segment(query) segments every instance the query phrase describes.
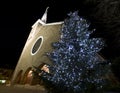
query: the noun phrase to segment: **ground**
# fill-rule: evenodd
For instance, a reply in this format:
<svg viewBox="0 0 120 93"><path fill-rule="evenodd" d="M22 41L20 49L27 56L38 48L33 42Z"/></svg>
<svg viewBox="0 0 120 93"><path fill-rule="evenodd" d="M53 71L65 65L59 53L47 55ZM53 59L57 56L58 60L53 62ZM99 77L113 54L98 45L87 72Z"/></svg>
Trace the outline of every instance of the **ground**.
<svg viewBox="0 0 120 93"><path fill-rule="evenodd" d="M43 87L41 86L34 86L26 85L22 85L10 86L0 85L0 93L47 93ZM118 92L104 92L107 93L120 93Z"/></svg>
<svg viewBox="0 0 120 93"><path fill-rule="evenodd" d="M46 93L44 89L45 88L43 88L39 86L31 86L27 85L25 86L21 85L11 86L0 85L0 93Z"/></svg>

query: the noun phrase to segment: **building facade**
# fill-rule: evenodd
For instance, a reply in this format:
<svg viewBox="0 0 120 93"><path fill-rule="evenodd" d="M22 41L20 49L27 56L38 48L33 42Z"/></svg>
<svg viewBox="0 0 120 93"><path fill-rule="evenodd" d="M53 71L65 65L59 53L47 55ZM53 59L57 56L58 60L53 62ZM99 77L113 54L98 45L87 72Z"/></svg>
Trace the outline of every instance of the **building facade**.
<svg viewBox="0 0 120 93"><path fill-rule="evenodd" d="M60 32L59 32L63 23L64 22L47 23L46 24L47 16L47 9L49 8L47 8L42 18L37 20L34 25L33 25L30 33L27 40L22 52L15 69L11 82L11 84L33 84L37 84L37 82L35 83L35 80L33 76L32 71L34 68L33 66L39 67L42 63L51 64L52 64L52 63L46 55L47 52L51 52L53 49L51 44L54 42L58 41L60 37Z"/></svg>

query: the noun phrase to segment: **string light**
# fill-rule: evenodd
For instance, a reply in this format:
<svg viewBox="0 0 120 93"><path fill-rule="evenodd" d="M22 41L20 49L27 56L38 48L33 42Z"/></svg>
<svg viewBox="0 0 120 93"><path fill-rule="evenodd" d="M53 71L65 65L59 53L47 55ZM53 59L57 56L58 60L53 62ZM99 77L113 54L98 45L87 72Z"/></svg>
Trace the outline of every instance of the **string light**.
<svg viewBox="0 0 120 93"><path fill-rule="evenodd" d="M73 90L77 93L76 91L82 91L82 92L87 90L88 86L92 85L90 84L97 85L96 87L99 89L104 85L103 78L100 78L105 75L101 72L102 69L105 73L107 71L106 68L107 70L106 66L104 69L99 66L101 65L97 65L102 62L101 58L100 58L95 54L98 52L104 47L104 43L103 39L99 38L89 38L90 34L96 30L90 31L88 30L89 26L89 23L84 19L78 16L78 12L74 12L74 13L67 14L71 17L69 19L65 20L63 28L61 30L61 38L59 42L53 44L53 47L56 49L51 53L49 53L50 60L51 59L52 59L54 64L51 68L52 76L50 76L46 74L44 74L45 77L46 75L49 81L50 79L53 83L58 84L64 84L63 86Z"/></svg>

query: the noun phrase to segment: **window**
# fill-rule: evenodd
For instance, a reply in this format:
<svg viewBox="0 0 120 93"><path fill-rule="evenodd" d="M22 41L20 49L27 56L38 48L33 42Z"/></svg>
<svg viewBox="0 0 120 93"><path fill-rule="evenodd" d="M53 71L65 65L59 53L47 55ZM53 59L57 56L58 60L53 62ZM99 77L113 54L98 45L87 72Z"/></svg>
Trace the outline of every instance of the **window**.
<svg viewBox="0 0 120 93"><path fill-rule="evenodd" d="M35 42L33 45L32 49L31 50L31 54L34 55L38 52L41 47L41 46L43 42L43 37L41 35Z"/></svg>

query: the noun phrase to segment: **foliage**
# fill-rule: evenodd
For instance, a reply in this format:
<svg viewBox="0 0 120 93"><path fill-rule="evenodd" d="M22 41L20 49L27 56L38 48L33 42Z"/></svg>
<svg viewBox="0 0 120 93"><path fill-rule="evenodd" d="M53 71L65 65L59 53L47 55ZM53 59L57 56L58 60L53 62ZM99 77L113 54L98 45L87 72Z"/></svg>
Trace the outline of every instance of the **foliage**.
<svg viewBox="0 0 120 93"><path fill-rule="evenodd" d="M101 58L98 53L104 46L105 44L104 40L101 38L90 38L90 34L94 32L94 30L90 31L88 29L90 24L84 19L79 16L78 15L78 11L74 11L76 12L70 13L67 15L69 16L64 22L64 24L61 30L61 37L59 41L54 43L53 42L54 51L50 53L47 53L47 56L52 60L53 64L54 65L49 67L50 71L50 73L43 73L42 76L43 79L47 84L44 85L51 85L47 87L47 88L50 93L81 93L92 93L102 89L106 83L106 81L105 76L108 71L109 73L109 65L106 60L101 59Z"/></svg>

